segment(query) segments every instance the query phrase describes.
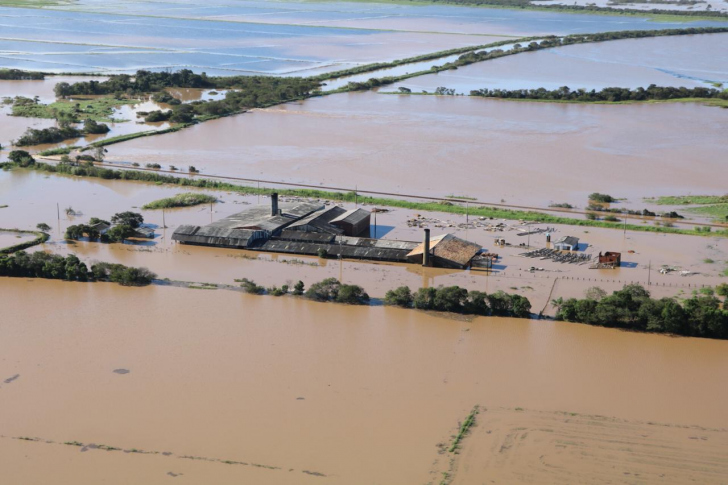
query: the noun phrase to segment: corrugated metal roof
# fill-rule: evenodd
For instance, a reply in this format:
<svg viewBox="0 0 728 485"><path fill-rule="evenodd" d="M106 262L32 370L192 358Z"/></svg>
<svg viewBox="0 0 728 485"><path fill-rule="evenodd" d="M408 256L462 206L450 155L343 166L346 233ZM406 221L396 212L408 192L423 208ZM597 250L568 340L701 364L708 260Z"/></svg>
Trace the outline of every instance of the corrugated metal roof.
<svg viewBox="0 0 728 485"><path fill-rule="evenodd" d="M482 246L462 239L450 234L444 234L431 239L430 244L430 251L434 257L441 258L461 266L467 266L472 259L482 248ZM408 255L408 257L418 257L422 255L424 251L424 243L419 243Z"/></svg>
<svg viewBox="0 0 728 485"><path fill-rule="evenodd" d="M282 231L282 232L278 239L284 240L308 242L330 243L334 240L334 236L335 235L323 232L307 232L296 230L291 230L287 229Z"/></svg>
<svg viewBox="0 0 728 485"><path fill-rule="evenodd" d="M338 257L340 254L343 258L352 259L365 259L377 261L406 262L407 250L395 249L385 249L373 247L365 247L341 245L337 244L313 243L301 242L275 239L268 241L256 249L274 252L295 254L312 255L317 255L320 249L325 249L330 257Z"/></svg>
<svg viewBox="0 0 728 485"><path fill-rule="evenodd" d="M343 223L355 225L364 220L370 218L370 212L360 208L349 210L330 221L333 224L340 222Z"/></svg>
<svg viewBox="0 0 728 485"><path fill-rule="evenodd" d="M324 232L331 234L341 234L343 230L329 223L342 214L346 213L346 210L338 206L332 206L315 212L295 222L287 227L287 229L299 231Z"/></svg>

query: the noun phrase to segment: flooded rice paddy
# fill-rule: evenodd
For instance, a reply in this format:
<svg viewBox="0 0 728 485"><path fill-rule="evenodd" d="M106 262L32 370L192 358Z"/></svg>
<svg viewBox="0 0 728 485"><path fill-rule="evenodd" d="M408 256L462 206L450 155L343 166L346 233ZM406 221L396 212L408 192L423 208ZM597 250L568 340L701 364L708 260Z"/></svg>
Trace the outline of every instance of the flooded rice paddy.
<svg viewBox="0 0 728 485"><path fill-rule="evenodd" d="M449 71L412 78L382 90L395 91L400 87L406 87L416 92L424 91L433 92L441 86L453 89L460 94L469 94L471 90L486 88L491 89L536 89L541 87L552 90L567 86L574 90L578 89L597 90L607 87L638 88L651 85L681 87L713 87L714 83L728 85L728 34L686 36L682 38L673 37L634 39L568 46L520 54L474 64Z"/></svg>
<svg viewBox="0 0 728 485"><path fill-rule="evenodd" d="M138 69L164 70L184 67L217 75L255 74L308 75L337 70L359 64L399 59L450 48L482 44L512 36L579 33L624 30L675 28L685 23L654 22L649 19L446 6L424 6L331 2L235 2L217 1L203 5L191 2L108 2L97 0L85 0L71 5L40 9L0 8L0 66L50 72L132 72ZM691 26L723 25L719 22L696 21Z"/></svg>
<svg viewBox="0 0 728 485"><path fill-rule="evenodd" d="M517 203L538 206L566 202L584 208L588 194L597 191L639 202L643 197L695 193L723 194L726 186L717 174L725 173L724 157L728 119L726 110L689 103L626 105L587 105L516 102L457 97L383 95L371 92L333 95L216 120L165 136L134 140L109 147L108 160L183 166L194 165L205 173L324 185L434 196L456 195L474 197L481 201Z"/></svg>
<svg viewBox="0 0 728 485"><path fill-rule="evenodd" d="M454 483L470 483L485 472L509 483L528 483L533 476L546 483L598 483L606 479L623 480L628 472L645 481L681 482L688 476L703 483L720 483L726 473L727 391L721 380L728 368L726 342L636 334L555 322L483 318L460 322L418 312L386 308L362 308L306 302L291 298L255 297L230 292L154 287L133 289L110 285L0 279L2 378L0 458L7 481L28 483L67 482L145 483L214 481L218 483L437 483L453 455L440 452L475 404L483 407L454 464Z"/></svg>

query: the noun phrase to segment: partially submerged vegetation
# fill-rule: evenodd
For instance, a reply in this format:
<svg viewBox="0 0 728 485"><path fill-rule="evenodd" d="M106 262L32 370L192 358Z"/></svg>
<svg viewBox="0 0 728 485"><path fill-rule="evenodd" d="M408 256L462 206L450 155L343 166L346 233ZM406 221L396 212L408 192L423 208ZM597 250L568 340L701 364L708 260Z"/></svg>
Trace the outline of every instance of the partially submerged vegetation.
<svg viewBox="0 0 728 485"><path fill-rule="evenodd" d="M184 207L188 207L203 204L207 204L216 202L217 198L206 194L194 193L182 193L171 197L158 200L145 204L141 209L148 210L165 209L169 208Z"/></svg>
<svg viewBox="0 0 728 485"><path fill-rule="evenodd" d="M95 166L78 166L67 164L49 164L41 162L27 164L27 168L39 171L105 179L139 181L235 192L248 195L267 195L276 192L283 196L292 196L323 199L346 202L356 202L376 206L386 206L417 210L495 218L535 221L548 223L620 229L639 231L681 234L699 234L696 231L665 226L655 226L631 224L565 217L533 211L516 210L487 206L483 203L469 202L469 206L452 202L434 201L420 202L398 199L368 196L353 192L338 192L315 189L269 189L235 184L207 178L180 177L151 171L127 170L116 170ZM0 169L9 169L21 166L12 162L0 163ZM710 235L728 235L728 230L714 230Z"/></svg>
<svg viewBox="0 0 728 485"><path fill-rule="evenodd" d="M728 100L728 91L702 87L689 88L683 87L661 87L653 84L646 88L639 87L635 89L611 87L604 88L598 91L581 89L571 90L567 85L551 91L544 88L511 90L493 89L482 89L469 91L471 96L506 99L565 101L584 103L591 102L602 103L667 100L686 99L715 99Z"/></svg>
<svg viewBox="0 0 728 485"><path fill-rule="evenodd" d="M15 69L0 69L0 80L42 80L46 77L43 73L39 72L26 71Z"/></svg>
<svg viewBox="0 0 728 485"><path fill-rule="evenodd" d="M728 222L728 195L716 196L696 195L694 196L663 196L656 199L646 199L647 201L661 205L694 205L698 207L689 207L684 210L693 213L712 217L718 222Z"/></svg>
<svg viewBox="0 0 728 485"><path fill-rule="evenodd" d="M0 228L0 232L8 232L15 233L19 235L25 234L30 235L35 235L34 239L25 241L5 248L0 248L0 254L9 254L29 248L46 242L50 237L47 232L40 229L37 231L33 231L14 229L8 229Z"/></svg>
<svg viewBox="0 0 728 485"><path fill-rule="evenodd" d="M608 296L602 291L590 291L585 299L560 299L552 302L558 309L556 316L558 320L608 327L622 328L628 330L720 339L728 339L728 310L721 308L721 301L713 295L696 294L681 303L672 298L653 299L645 288L637 284L630 284ZM724 297L728 295L728 286L718 288Z"/></svg>
<svg viewBox="0 0 728 485"><path fill-rule="evenodd" d="M106 281L115 282L125 286L145 286L150 284L157 275L144 268L129 267L119 264L104 263L102 262L93 264L89 270L86 264L74 255L62 256L39 251L29 254L24 251L19 251L11 256L0 256L0 276L54 279L85 282L90 281Z"/></svg>
<svg viewBox="0 0 728 485"><path fill-rule="evenodd" d="M365 90L394 83L418 76L452 70L471 64L526 52L568 45L599 42L623 39L644 38L666 36L724 33L728 32L728 27L720 27L716 28L694 28L653 30L619 31L589 34L574 34L562 37L554 36L547 36L538 41L531 38L516 39L508 43L516 43L509 50L495 49L470 51L460 56L457 60L438 66L433 66L428 70L405 74L400 76L387 76L379 78L372 78L365 82L351 82L346 87L333 92Z"/></svg>
<svg viewBox="0 0 728 485"><path fill-rule="evenodd" d="M122 94L117 95L85 99L81 98L67 99L61 99L49 104L40 103L37 99L19 97L13 98L12 116L51 119L76 123L89 119L99 122L107 122L120 121L112 118L114 109L124 105L133 105L141 100Z"/></svg>
<svg viewBox="0 0 728 485"><path fill-rule="evenodd" d="M531 312L531 303L526 297L516 294L510 294L500 291L490 294L479 291L469 291L464 288L457 286L430 288L421 288L413 293L408 286L403 286L387 292L384 299L385 304L400 307L484 316L508 316L516 318L530 318Z"/></svg>

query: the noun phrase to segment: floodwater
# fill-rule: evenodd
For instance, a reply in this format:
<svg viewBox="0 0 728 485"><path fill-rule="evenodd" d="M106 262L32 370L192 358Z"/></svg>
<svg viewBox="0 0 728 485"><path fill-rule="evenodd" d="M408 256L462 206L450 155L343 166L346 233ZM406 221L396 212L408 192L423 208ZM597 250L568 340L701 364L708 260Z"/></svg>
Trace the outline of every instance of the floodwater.
<svg viewBox="0 0 728 485"><path fill-rule="evenodd" d="M623 252L623 268L607 271L590 270L587 266L569 265L520 257L525 250L519 244L529 244L535 248L546 247L544 235L516 236L524 227L516 221L482 221L470 216L470 226L465 226L466 216L398 209L376 215L377 237L393 240L420 241L423 227L431 228L433 235L450 233L475 242L500 256L494 271L458 271L407 264L368 263L357 261L324 260L314 257L181 245L170 240L177 226L185 224L203 225L243 210L251 204L269 204L269 198L205 190L201 192L215 196L220 201L211 207L207 205L162 211L140 210L145 203L182 192L183 188L141 183L85 179L16 170L0 173L0 204L9 206L0 210L0 227L31 229L41 222L51 225L51 241L29 251L42 250L62 254L74 253L85 262L104 261L149 268L163 278L186 281L236 285L234 280L245 277L267 287L302 281L308 285L332 276L344 282L363 286L372 297L381 298L389 290L402 285L413 288L456 285L490 293L499 290L522 294L532 302L533 311L553 315L554 308L547 306L550 297L582 297L587 286L599 286L610 292L630 282L653 283L650 289L656 297L683 295L702 285L714 286L724 281L719 276L728 263L728 239L682 235L671 235L556 225L550 225L555 238L567 235L580 237L584 252L594 255L601 251ZM126 210L139 211L158 234L154 240L123 244L105 244L82 241L67 243L61 238L69 225L87 222L92 216L109 220L113 214ZM663 275L657 270L664 265L696 273L682 278L677 272ZM506 223L505 231L492 231L486 226L500 222ZM512 246L496 247L493 239L502 237ZM419 214L422 227L409 225ZM67 215L65 209L71 207L77 215ZM531 266L540 267L543 271L529 272ZM528 228L547 227L541 223Z"/></svg>
<svg viewBox="0 0 728 485"><path fill-rule="evenodd" d="M8 231L4 231L0 228L0 249L4 248L29 241L35 239L36 236L32 234L22 233L19 234L14 232Z"/></svg>
<svg viewBox="0 0 728 485"><path fill-rule="evenodd" d="M106 134L90 135L53 144L46 144L23 148L32 152L67 146L80 146L110 138L139 132L164 130L171 127L171 123L167 122L146 123L140 113L158 110L166 110L173 107L167 104L154 102L150 99L143 99L134 104L120 104L114 107L109 118L113 120L105 122L111 130ZM103 77L61 76L48 76L42 81L0 81L0 99L11 98L18 96L32 98L37 95L40 103L49 104L57 100L53 90L56 84L62 82L84 82L91 79L101 81L108 79ZM12 105L3 103L0 107L0 125L3 129L3 135L6 139L0 141L9 145L29 128L40 129L56 126L55 120L12 116ZM208 89L169 89L171 94L184 102L221 99L225 97L226 90L215 91ZM77 100L87 100L93 96L81 96ZM0 159L2 161L7 153L2 153ZM70 98L68 102L73 102L75 98ZM78 124L79 129L83 124Z"/></svg>
<svg viewBox="0 0 728 485"><path fill-rule="evenodd" d="M201 5L190 1L157 2L153 1L113 2L85 0L71 5L39 9L1 8L0 13L2 66L51 72L130 72L140 69L164 70L184 67L210 74L229 75L251 74L308 75L337 70L358 64L399 59L450 48L482 44L512 36L520 36L625 30L674 28L686 23L650 21L646 18L618 17L448 6L397 5L333 2L276 2L254 1L241 3L218 0ZM696 21L691 26L723 25L721 22Z"/></svg>
<svg viewBox="0 0 728 485"><path fill-rule="evenodd" d="M13 483L64 483L72 481L122 483L200 482L282 484L314 483L389 484L437 482L451 455L438 453L438 444L447 444L474 405L483 406L472 434L463 440L454 483L476 483L494 475L482 467L495 460L493 472L507 483L623 481L626 472L674 483L687 476L702 483L721 483L727 472L728 389L722 383L728 368L728 342L634 334L556 322L482 318L462 322L408 310L312 303L291 298L255 297L232 292L155 287L132 289L110 284L87 284L0 278L2 379L0 383L0 461L5 479ZM650 452L651 459L637 458L624 448ZM108 452L94 447L104 444L121 450ZM631 443L615 449L614 441ZM73 440L87 446L65 445Z"/></svg>
<svg viewBox="0 0 728 485"><path fill-rule="evenodd" d="M474 197L478 200L545 207L549 204L567 202L584 208L588 194L596 191L638 202L644 197L696 193L723 194L725 166L727 111L695 104L587 105L516 102L463 97L403 96L365 92L327 96L207 122L173 134L130 141L109 147L108 160L183 166L194 165L205 173L235 176L422 195L446 196L451 194Z"/></svg>
<svg viewBox="0 0 728 485"><path fill-rule="evenodd" d="M637 88L651 85L682 87L713 87L712 83L728 83L728 34L712 34L681 37L667 37L623 40L600 43L576 45L524 53L470 65L453 70L409 79L395 85L384 87L385 91L396 91L401 85L417 92L424 90L431 92L442 86L453 89L460 94L469 94L471 90L486 88L491 89L536 89L541 87L552 90L566 85L573 90L581 88L589 90L610 87Z"/></svg>

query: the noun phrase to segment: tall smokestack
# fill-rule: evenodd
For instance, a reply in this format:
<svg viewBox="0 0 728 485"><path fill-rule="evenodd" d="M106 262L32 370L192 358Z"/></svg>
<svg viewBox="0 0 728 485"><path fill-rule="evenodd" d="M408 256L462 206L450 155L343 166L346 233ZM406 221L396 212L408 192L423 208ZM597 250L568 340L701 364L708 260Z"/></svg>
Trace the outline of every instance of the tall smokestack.
<svg viewBox="0 0 728 485"><path fill-rule="evenodd" d="M423 257L422 265L426 267L430 265L430 229L424 229Z"/></svg>
<svg viewBox="0 0 728 485"><path fill-rule="evenodd" d="M276 217L279 213L278 206L278 193L272 193L271 196L271 215Z"/></svg>

